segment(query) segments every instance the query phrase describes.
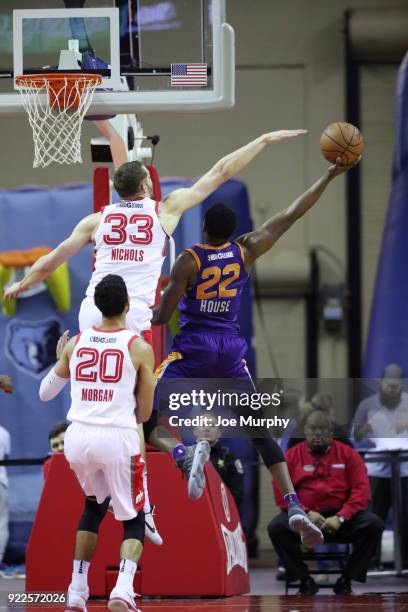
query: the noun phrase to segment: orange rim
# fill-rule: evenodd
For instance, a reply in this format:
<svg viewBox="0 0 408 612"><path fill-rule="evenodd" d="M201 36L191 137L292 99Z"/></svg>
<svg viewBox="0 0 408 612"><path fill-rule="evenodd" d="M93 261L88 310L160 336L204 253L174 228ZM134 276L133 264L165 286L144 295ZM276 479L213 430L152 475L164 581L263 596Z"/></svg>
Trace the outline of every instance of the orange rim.
<svg viewBox="0 0 408 612"><path fill-rule="evenodd" d="M51 83L66 82L74 83L75 81L79 81L86 87L92 87L101 84L102 80L102 76L98 74L82 73L44 73L42 74L19 75L15 79L16 86L23 87L28 85L38 89L42 88L47 81Z"/></svg>

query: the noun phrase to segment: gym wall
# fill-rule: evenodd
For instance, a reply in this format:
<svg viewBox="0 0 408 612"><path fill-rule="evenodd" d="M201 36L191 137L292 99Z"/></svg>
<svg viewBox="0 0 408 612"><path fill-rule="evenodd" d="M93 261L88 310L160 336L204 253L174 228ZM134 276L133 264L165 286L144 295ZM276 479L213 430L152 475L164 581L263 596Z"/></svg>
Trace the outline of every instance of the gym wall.
<svg viewBox="0 0 408 612"><path fill-rule="evenodd" d="M231 111L201 115L199 122L196 115L147 116L143 118L146 133L160 133L161 139L156 159L160 175L197 176L208 168L217 158L261 132L280 128L307 127L310 133L306 138L271 147L241 175L249 187L254 224L259 224L271 213L288 204L323 172L326 166L318 150L318 139L321 129L332 120L344 118L344 14L346 9L372 6L371 0L336 1L328 3L323 0L294 0L288 3L272 3L267 0L257 0L256 7L244 0L227 1L227 18L236 30L237 52L237 107ZM96 128L85 121L82 140L84 164L71 166L52 166L46 169L33 169L31 131L25 116L0 116L2 139L8 147L2 151L0 187L7 189L29 184L59 185L74 182L89 182L92 170L88 143ZM345 234L344 179L331 185L319 205L280 242L275 249L295 248L305 252L313 245L325 244L344 262ZM268 322L267 336L275 351L283 376L300 375L304 372L304 300L268 300L264 304ZM321 376L343 376L346 371L344 340L322 336L320 344ZM363 177L365 184L377 185L382 180L385 195L388 188L390 148L380 146L374 156L367 147ZM367 108L376 113L375 121L362 117L362 125L368 145L378 138L370 131L390 120L389 110L392 106L393 80L391 66L386 91L380 89L381 104L367 103ZM265 331L257 322L258 375L269 375L271 368L264 341ZM364 288L364 322L366 327L375 263L375 252L370 251L369 276ZM373 239L369 228L364 238L375 251L384 213L380 212L373 221ZM369 78L362 78L363 100L372 100L373 90ZM323 272L333 279L333 272L328 261L323 261ZM389 7L387 0L377 0L376 7ZM370 189L363 187L363 196L371 200ZM385 200L374 188L381 208ZM394 0L393 6L405 6L403 0ZM0 91L5 90L6 84L0 80ZM377 75L377 84L383 83L382 77ZM366 87L370 97L364 97ZM371 171L376 181L371 183Z"/></svg>

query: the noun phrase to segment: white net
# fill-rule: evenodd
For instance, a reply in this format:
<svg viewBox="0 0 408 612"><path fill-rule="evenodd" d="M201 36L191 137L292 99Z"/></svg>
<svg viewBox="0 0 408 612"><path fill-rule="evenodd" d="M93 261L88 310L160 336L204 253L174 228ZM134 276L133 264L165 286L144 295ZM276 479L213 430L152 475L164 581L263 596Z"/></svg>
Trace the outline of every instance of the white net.
<svg viewBox="0 0 408 612"><path fill-rule="evenodd" d="M69 164L82 162L80 137L83 119L91 103L95 88L101 81L101 77L97 75L45 75L30 75L17 77L16 85L21 93L24 107L27 112L30 124L33 131L34 151L34 158L33 167L45 167L52 163Z"/></svg>

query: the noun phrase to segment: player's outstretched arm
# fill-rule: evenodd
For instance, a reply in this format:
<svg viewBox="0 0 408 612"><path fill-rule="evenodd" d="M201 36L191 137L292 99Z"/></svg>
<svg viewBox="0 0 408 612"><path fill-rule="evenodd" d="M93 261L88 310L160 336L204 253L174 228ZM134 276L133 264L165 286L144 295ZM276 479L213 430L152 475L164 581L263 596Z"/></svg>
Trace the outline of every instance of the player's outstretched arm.
<svg viewBox="0 0 408 612"><path fill-rule="evenodd" d="M161 203L159 209L159 216L162 227L168 235L172 234L182 214L201 202L226 181L241 171L268 145L305 134L308 130L280 130L262 135L239 149L222 158L204 175L191 187L176 190L168 195Z"/></svg>
<svg viewBox="0 0 408 612"><path fill-rule="evenodd" d="M134 366L137 372L137 379L135 392L136 402L136 419L138 424L145 422L150 418L152 410L155 384L154 369L154 355L151 346L139 338L131 344L130 351L130 355Z"/></svg>
<svg viewBox="0 0 408 612"><path fill-rule="evenodd" d="M152 325L164 324L169 321L181 298L189 286L193 285L197 272L197 267L193 257L184 251L178 257L172 268L169 282L162 296L159 305L153 311Z"/></svg>
<svg viewBox="0 0 408 612"><path fill-rule="evenodd" d="M75 336L65 344L64 348L62 348L67 336L67 332L64 332L63 336L64 340L58 343L57 354L58 361L50 371L43 379L40 386L39 394L41 401L49 401L55 398L69 381L70 375L69 363L75 344L77 340L77 336Z"/></svg>
<svg viewBox="0 0 408 612"><path fill-rule="evenodd" d="M339 157L336 164L329 167L325 174L317 181L305 192L291 204L287 208L273 216L256 230L240 237L236 240L245 248L245 264L248 269L255 260L265 253L270 250L280 237L299 219L311 208L317 203L328 185L335 177L343 173L356 165L361 160L361 156L354 164L347 166L341 166Z"/></svg>
<svg viewBox="0 0 408 612"><path fill-rule="evenodd" d="M20 293L30 288L48 277L56 268L75 254L91 240L92 235L100 220L100 213L94 213L81 220L67 239L49 253L36 261L21 281L12 284L5 292L5 299L13 299Z"/></svg>

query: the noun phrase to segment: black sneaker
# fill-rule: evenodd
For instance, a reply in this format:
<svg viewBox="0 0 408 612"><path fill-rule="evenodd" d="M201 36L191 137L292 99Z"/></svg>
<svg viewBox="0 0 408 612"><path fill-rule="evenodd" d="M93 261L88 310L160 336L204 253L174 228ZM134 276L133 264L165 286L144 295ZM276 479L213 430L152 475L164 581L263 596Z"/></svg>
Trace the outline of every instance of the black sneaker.
<svg viewBox="0 0 408 612"><path fill-rule="evenodd" d="M333 589L333 590L336 595L349 595L353 594L353 592L351 586L351 582L349 578L342 576L336 581L334 588Z"/></svg>
<svg viewBox="0 0 408 612"><path fill-rule="evenodd" d="M297 594L306 596L310 596L314 595L319 591L319 587L311 576L309 576L306 578L301 580L300 583L300 588Z"/></svg>

